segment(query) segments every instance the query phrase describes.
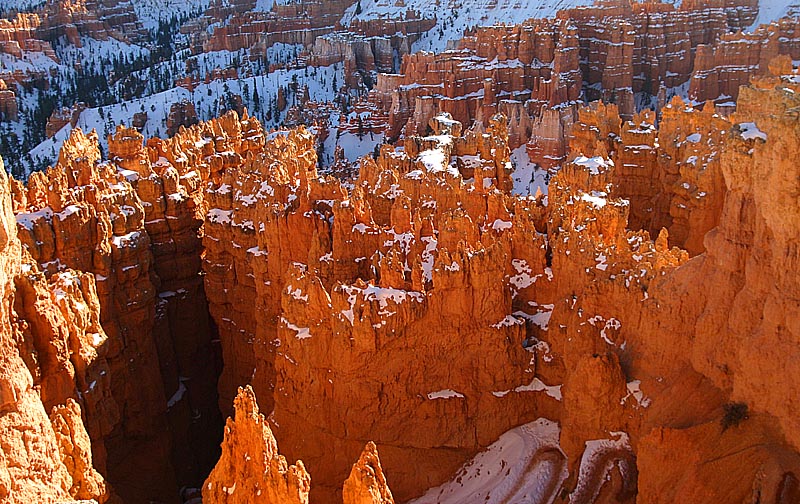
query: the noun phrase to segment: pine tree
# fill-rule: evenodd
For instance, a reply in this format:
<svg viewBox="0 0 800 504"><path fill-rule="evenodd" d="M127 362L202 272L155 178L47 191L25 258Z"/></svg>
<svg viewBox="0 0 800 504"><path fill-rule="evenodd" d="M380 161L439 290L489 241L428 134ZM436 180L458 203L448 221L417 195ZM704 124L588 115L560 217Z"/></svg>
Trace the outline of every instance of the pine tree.
<svg viewBox="0 0 800 504"><path fill-rule="evenodd" d="M259 112L260 110L260 97L258 93L258 86L254 84L253 96L252 94L253 110L255 112Z"/></svg>

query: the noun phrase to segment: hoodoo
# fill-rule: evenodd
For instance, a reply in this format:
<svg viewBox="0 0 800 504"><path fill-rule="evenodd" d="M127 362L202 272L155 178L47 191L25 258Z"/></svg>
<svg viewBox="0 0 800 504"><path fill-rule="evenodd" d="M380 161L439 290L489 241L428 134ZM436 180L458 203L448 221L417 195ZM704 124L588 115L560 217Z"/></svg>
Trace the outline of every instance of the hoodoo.
<svg viewBox="0 0 800 504"><path fill-rule="evenodd" d="M800 501L800 275L800 85L798 20L791 7L745 0L673 3L614 1L588 5L572 0L559 11L547 2L334 1L12 1L0 14L0 197L0 502L416 504L758 502L786 504Z"/></svg>

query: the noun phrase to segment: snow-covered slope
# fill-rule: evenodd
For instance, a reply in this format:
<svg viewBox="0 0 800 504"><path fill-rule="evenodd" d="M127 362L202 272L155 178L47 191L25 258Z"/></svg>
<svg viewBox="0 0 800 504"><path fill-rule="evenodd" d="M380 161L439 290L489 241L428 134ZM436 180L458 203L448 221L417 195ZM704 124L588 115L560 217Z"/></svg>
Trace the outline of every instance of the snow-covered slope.
<svg viewBox="0 0 800 504"><path fill-rule="evenodd" d="M145 97L102 107L88 109L82 112L76 126L87 132L95 129L98 133L102 147L107 153L107 135L113 133L118 124L130 126L134 113L147 112L148 119L142 132L145 138L166 136L166 120L172 104L184 100L194 103L199 119L206 120L219 116L223 111L218 106L222 97L229 93L241 95L245 104L260 120L262 115L254 111L253 90L258 87L259 110L264 111L276 100L278 87L287 88L294 79L300 87L308 85L310 95L321 101L331 101L336 97L331 83L335 80L344 81L343 71L333 66L316 68L312 71L283 69L266 75L239 79L219 80L201 84L192 92L180 87ZM35 166L54 162L62 144L69 136L73 128L68 124L53 137L43 142L30 151ZM281 117L268 121L262 121L266 128L277 126L280 122ZM374 144L358 151L371 149ZM292 103L291 94L287 99Z"/></svg>
<svg viewBox="0 0 800 504"><path fill-rule="evenodd" d="M29 11L44 4L46 0L2 0L0 3L0 13L3 13L11 11Z"/></svg>
<svg viewBox="0 0 800 504"><path fill-rule="evenodd" d="M558 447L559 428L557 423L541 418L535 421L513 429L505 433L494 443L463 466L451 481L431 489L410 504L452 504L475 503L491 504L510 503L548 504L553 501L567 475L566 458Z"/></svg>
<svg viewBox="0 0 800 504"><path fill-rule="evenodd" d="M785 16L794 16L800 14L800 0L768 0L759 2L759 15L751 28L755 28L762 24L766 24Z"/></svg>
<svg viewBox="0 0 800 504"><path fill-rule="evenodd" d="M361 0L361 14L355 15L358 3L347 10L342 22L346 26L354 19L403 19L408 9L416 10L422 16L428 18L437 17L437 26L421 38L413 47L414 51L425 50L437 52L445 50L448 41L460 39L465 29L472 27L502 23L513 24L532 18L552 17L561 9L591 4L593 0L406 0L403 6L398 6L396 0Z"/></svg>
<svg viewBox="0 0 800 504"><path fill-rule="evenodd" d="M158 27L158 23L160 19L167 20L173 16L182 19L186 18L189 14L201 12L205 11L209 7L210 0L131 0L135 11L139 19L147 29L152 31Z"/></svg>

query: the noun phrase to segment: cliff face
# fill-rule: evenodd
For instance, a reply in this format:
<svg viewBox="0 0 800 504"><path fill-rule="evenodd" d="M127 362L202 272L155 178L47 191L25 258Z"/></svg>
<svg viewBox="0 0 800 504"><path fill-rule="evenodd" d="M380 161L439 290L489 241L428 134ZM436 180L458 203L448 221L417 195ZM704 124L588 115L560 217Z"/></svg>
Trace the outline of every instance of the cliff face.
<svg viewBox="0 0 800 504"><path fill-rule="evenodd" d="M613 195L630 201L629 229L645 229L655 236L663 227L669 231L670 243L685 249L693 256L704 251L703 237L719 223L724 195L724 184L721 165L721 153L726 147L731 121L716 113L711 102L702 109L696 109L676 97L661 109L661 117L657 128L655 115L651 110L637 115L630 122L620 119L617 106L597 102L580 111L572 129L569 148L573 155L608 156L615 163Z"/></svg>
<svg viewBox="0 0 800 504"><path fill-rule="evenodd" d="M324 35L334 31L346 8L353 4L352 0L334 0L330 1L310 0L273 5L271 12L254 12L255 2L251 0L233 2L212 2L202 18L195 22L205 27L225 19L225 24L215 28L210 36L204 31L193 30L194 47L204 52L225 50L236 51L245 48L256 48L256 55L266 55L266 49L276 43L312 45L316 37Z"/></svg>
<svg viewBox="0 0 800 504"><path fill-rule="evenodd" d="M448 481L469 458L513 430L527 451L512 466L466 465L457 478L466 478L473 466L523 482L507 491L527 493L521 474L539 474L549 495L569 495L572 502L695 501L710 495L721 501L766 498L790 503L800 471L800 431L793 379L797 313L797 166L797 75L786 58L771 63L771 73L741 91L738 112L726 120L708 104L701 112L676 99L663 108L659 127L650 113L623 122L618 107L597 105L576 112L569 156L543 197L512 198L508 119L498 114L468 130L446 113L429 120L430 136L408 136L402 150L385 145L375 158L363 158L353 184L318 176L314 136L305 129L267 133L254 118L232 114L182 130L169 140L144 140L138 132L121 128L109 139L110 162L100 163L95 138L75 132L53 169L7 191L1 260L7 321L1 398L9 413L0 417L0 427L17 447L36 432L35 464L20 464L21 448L4 449L7 471L0 479L27 499L109 495L96 471L108 474L121 496L138 495L124 485L131 462L156 454L158 465L138 465L150 495L166 495L179 482L196 480L215 441L206 434L218 425L215 351L225 361L218 381L219 407L226 415L234 404L217 466L202 488L209 502L250 500L261 491L265 501L404 502ZM501 501L496 480L488 480L488 502ZM304 462L289 466L278 453L276 438L287 457Z"/></svg>
<svg viewBox="0 0 800 504"><path fill-rule="evenodd" d="M92 467L92 449L76 398L81 401L87 413L101 403L107 366L102 349L107 339L99 325L99 313L92 275L66 271L48 282L24 250L19 242L11 201L11 186L3 168L0 172L0 288L3 300L0 310L0 353L2 361L2 379L0 383L0 427L3 443L0 453L0 496L7 502L49 502L74 499L94 499L104 503L111 494L102 477ZM113 423L115 411L105 410L103 417ZM94 460L100 466L103 460Z"/></svg>
<svg viewBox="0 0 800 504"><path fill-rule="evenodd" d="M787 165L797 144L797 120L791 110L795 105L793 77L759 80L757 86L740 89L739 111L731 117L732 126L727 129L727 147L721 151L721 165L726 190L719 225L705 236L706 251L660 283L664 311L638 329L650 340L641 350L644 355L661 346L665 362L674 359L677 352L657 343L657 334L675 334L671 346L680 348L679 355L732 401L741 403L738 410L728 405L722 425L670 423L644 437L639 455L640 470L667 463L664 458L674 458L676 465L689 464L696 468L688 478L675 479L671 471L658 478L651 472L639 481L641 493L659 503L698 493L700 481L716 481L704 468L703 460L724 460L720 469L733 475L735 480L752 481L752 486L703 483L705 494L720 500L742 500L759 494L764 499L786 502L796 498L797 430L792 403L777 399L773 393L776 381L793 374L793 350L785 343L797 330L790 321L796 319L796 278L784 272L798 261L791 243L797 231L794 199L797 193L796 169Z"/></svg>
<svg viewBox="0 0 800 504"><path fill-rule="evenodd" d="M576 118L578 97L616 104L622 120L631 121L637 111L648 107L661 109L671 97L686 92L696 106L710 99L729 108L734 107L739 88L753 75L768 75L769 61L780 53L800 57L800 47L797 43L797 21L788 18L745 35L739 31L754 21L758 6L751 0L738 2L684 3L677 7L670 4L613 2L559 11L557 19L528 21L519 25L475 28L460 41L459 50L436 54L413 54L405 56L398 74L378 74L377 83L365 101L373 117L372 122L383 127L388 138L424 134L431 117L443 110L464 124L480 122L486 126L493 113L502 112L508 121L511 150L525 144L531 161L548 170L566 161L570 130Z"/></svg>
<svg viewBox="0 0 800 504"><path fill-rule="evenodd" d="M143 464L159 464L131 486L117 485L121 495L163 494L178 481L189 483L204 473L203 465L212 463L214 440L197 446L197 455L191 455L191 439L200 439L219 422L214 396L215 377L210 331L199 272L199 240L196 234L202 221L194 217L195 203L167 172L166 181L151 170L140 134L122 131L111 143L110 150L124 168L99 163L97 139L77 131L65 144L56 167L31 176L27 188L15 183L13 194L21 243L49 278L56 278L68 267L87 273L97 281L97 290L88 297L102 315L90 329L96 333L99 327L109 338L102 343L102 378L80 380L78 387L87 400L86 418L96 455L105 472L107 451L108 473L115 480L131 481L127 473L142 470L130 464L140 454ZM73 387L65 361L70 360L68 351L58 361L54 356L42 384L42 399L48 407L61 402ZM51 353L52 325L48 314L37 311L32 331L42 350ZM39 295L35 285L17 286L28 301L22 305L28 312ZM169 434L169 425L177 428L178 435Z"/></svg>
<svg viewBox="0 0 800 504"><path fill-rule="evenodd" d="M737 100L740 86L747 85L751 75L769 76L769 62L779 54L796 56L800 50L800 36L796 22L786 18L765 26L760 27L752 33L723 34L715 44L697 46L696 58L689 89L689 97L697 102L712 100L719 104L727 104L731 107Z"/></svg>
<svg viewBox="0 0 800 504"><path fill-rule="evenodd" d="M795 76L791 75L788 83L779 78L771 79L757 87L742 88L737 113L732 116L733 127L728 131L733 146L722 153L722 167L727 191L719 226L706 236L707 255L699 268L708 275L707 302L701 315L703 322L696 330L695 349L691 357L694 366L712 379L718 387L731 391L733 400L745 402L758 411L769 412L778 419L789 443L797 447L800 441L796 414L793 403L779 400L768 387L782 376L792 376L793 351L789 342L798 335L796 293L799 285L797 276L790 273L799 260L795 245L798 239L797 172L792 161L797 145L798 125L792 109L797 106ZM715 345L705 329L715 327L724 328L729 336L723 345ZM723 272L731 273L723 296L711 290L721 279ZM747 310L747 317L732 316L740 310ZM765 351L753 352L754 346Z"/></svg>

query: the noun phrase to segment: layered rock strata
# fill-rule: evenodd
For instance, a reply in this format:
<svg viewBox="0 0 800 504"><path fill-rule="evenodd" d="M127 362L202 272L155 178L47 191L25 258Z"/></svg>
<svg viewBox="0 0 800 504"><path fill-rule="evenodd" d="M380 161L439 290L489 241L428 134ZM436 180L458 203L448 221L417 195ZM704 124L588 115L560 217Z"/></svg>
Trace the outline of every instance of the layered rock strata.
<svg viewBox="0 0 800 504"><path fill-rule="evenodd" d="M120 494L127 498L163 495L179 481L188 484L201 477L214 458L214 436L203 446L209 428L213 431L219 420L214 391L215 374L210 332L199 270L199 239L196 232L203 221L195 216L196 206L185 187L197 189L197 180L181 183L169 172L158 176L152 169L139 133L122 131L110 141L110 151L119 165L101 162L96 136L86 136L77 129L64 145L55 168L33 174L25 187L15 183L12 190L21 242L49 278L69 268L92 274L96 281L102 328L109 338L102 348L107 365L102 380L92 381L92 388L106 402L85 413L95 450L108 450L107 474L117 481L132 481L131 487L117 484ZM131 463L138 455L142 468L152 464L163 464L145 472ZM152 479L138 479L140 471ZM51 396L43 386L44 401Z"/></svg>
<svg viewBox="0 0 800 504"><path fill-rule="evenodd" d="M31 385L9 374L9 407L20 409L27 389L43 433L46 474L58 496L101 489L83 452L58 451L60 435L78 432L78 424L60 417L82 404L97 468L102 472L101 441L113 462L114 430L158 424L160 417L130 414L159 406L179 420L185 404L203 420L211 409L208 371L214 333L201 324L206 297L225 363L219 382L220 407L227 413L235 404L219 464L203 488L210 500L236 500L264 488L325 502L357 499L378 502L405 501L447 481L465 461L512 428L545 418L560 424L556 440L531 444L535 460L549 460L560 468L548 485L573 502L633 502L638 496L658 502L702 499L791 501L796 495L800 440L792 381L798 304L796 219L797 75L787 59L772 63L774 77L759 78L740 92L738 112L729 119L672 100L657 129L648 113L623 122L615 106L598 106L578 112L571 155L542 197L511 197L507 117L496 115L483 127L466 129L450 115L438 114L429 122L430 136L408 136L401 150L384 145L376 158L364 158L353 185L318 176L314 136L304 129L267 133L254 118L232 114L182 130L171 140L144 140L136 131L121 129L110 140L113 162L99 163L93 142L76 133L54 169L13 190L18 231L42 274L8 289L22 335L8 341L20 356L15 365ZM60 329L45 300L63 291L73 300L60 311L76 328ZM160 390L160 404L119 385L129 375ZM119 407L118 427L97 425L99 408ZM692 215L672 212L707 189L708 206L694 202ZM144 366L157 377L121 368L117 352ZM84 304L94 301L100 315L81 319L76 277ZM42 473L18 471L12 463L14 481L42 481ZM10 237L7 257L19 264L20 242ZM276 438L288 458L304 462L291 467L277 454ZM123 342L157 348L139 355ZM20 424L9 424L9 436L22 438ZM95 247L78 247L72 239L80 236ZM150 323L147 337L133 330ZM61 405L50 421L44 411Z"/></svg>
<svg viewBox="0 0 800 504"><path fill-rule="evenodd" d="M0 498L7 502L49 502L79 499L92 499L103 503L112 495L104 480L93 468L92 452L100 454L93 463L103 465L102 443L98 446L91 445L81 414L103 410L87 428L93 431L101 430L103 422L113 422L118 413L107 400L108 365L103 350L108 339L99 323L99 309L92 275L68 270L46 280L36 264L24 250L17 236L17 225L12 212L11 186L4 169L0 169L0 291L4 300L0 309L0 346L3 364L0 385L0 426L3 442L0 452Z"/></svg>

